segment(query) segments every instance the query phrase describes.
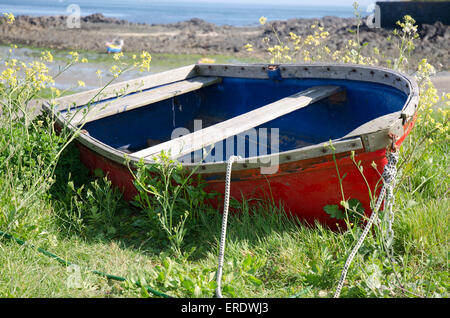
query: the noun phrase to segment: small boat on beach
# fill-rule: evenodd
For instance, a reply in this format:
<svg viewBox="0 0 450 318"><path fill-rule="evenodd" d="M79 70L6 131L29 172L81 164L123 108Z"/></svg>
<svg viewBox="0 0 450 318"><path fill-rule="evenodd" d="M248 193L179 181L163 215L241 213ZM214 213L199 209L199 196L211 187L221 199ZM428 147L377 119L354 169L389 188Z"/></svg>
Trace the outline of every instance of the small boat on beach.
<svg viewBox="0 0 450 318"><path fill-rule="evenodd" d="M57 118L57 125L76 131L82 129L76 138L81 160L90 170L102 169L116 187L123 190L125 200L132 200L137 193L132 176L126 164L125 155L129 158L132 167L140 160L150 164L161 151L180 161L186 170L195 169L207 183L206 191L224 192L227 161L232 155L242 157L232 165L231 184L231 196L237 199L266 199L282 204L287 211L310 223L316 220L332 227L337 223L322 209L327 205L341 203L342 195L334 157L338 166L346 198L359 199L366 212L370 212L370 200L367 185L374 191L386 162L385 149L393 144L400 145L413 127L419 97L417 84L410 77L387 69L369 66L341 64L293 64L271 65L263 64L237 65L195 64L115 84L103 89L96 89L60 98L44 104L44 109ZM360 162L366 182L351 157L353 152L355 162Z"/></svg>
<svg viewBox="0 0 450 318"><path fill-rule="evenodd" d="M107 42L105 43L106 47L106 50L108 54L111 53L120 53L124 44L124 41L121 39L115 39L111 42Z"/></svg>

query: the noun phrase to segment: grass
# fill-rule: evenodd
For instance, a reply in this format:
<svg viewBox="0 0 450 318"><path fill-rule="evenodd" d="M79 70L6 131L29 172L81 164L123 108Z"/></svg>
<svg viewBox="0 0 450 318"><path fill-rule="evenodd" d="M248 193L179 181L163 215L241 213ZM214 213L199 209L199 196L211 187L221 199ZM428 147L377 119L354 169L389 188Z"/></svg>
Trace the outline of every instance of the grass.
<svg viewBox="0 0 450 318"><path fill-rule="evenodd" d="M149 236L149 222L132 207L125 204L116 195L117 206L112 217L113 231L108 231L103 220L91 220L89 211L83 211L82 219L86 229L79 231L62 226L57 222L47 225L48 233L39 233L30 240L35 244L42 246L63 258L81 266L81 281L78 287L66 287L70 274L65 267L34 250L3 240L0 245L0 297L130 297L153 296L129 283L114 282L92 274L86 269L94 269L144 282L156 289L177 297L210 297L214 295L221 216L217 211L204 206L198 222L191 224L180 255L175 254L164 237ZM269 205L251 208L247 205L234 202L234 207L239 206L240 215L230 215L225 260L223 294L232 297L287 297L300 293L302 297L331 297L350 248L354 242L352 234L332 232L320 226L310 227L300 225L285 216L282 209ZM394 271L380 249L376 236L369 236L350 270L342 295L344 297L448 297L448 230L450 223L448 213L449 199L430 198L431 192L425 191L412 197L406 192L397 192L395 232L396 271L401 275L404 292L393 279ZM89 185L95 181L76 160L75 148L70 148L60 161L66 165L58 166L56 187L67 182L63 176L69 177L69 169L85 177L77 182ZM48 212L56 214L57 203L65 200L55 197L53 207L47 206ZM369 283L373 280L380 283L374 287Z"/></svg>
<svg viewBox="0 0 450 318"><path fill-rule="evenodd" d="M0 239L0 297L154 297L146 289L137 287L135 281L176 297L213 297L216 286L215 278L222 218L219 210L197 202L202 190L193 190L188 183L185 190L173 195L175 189L154 181L150 182L158 191L164 189L166 212L181 216L188 206L191 210L182 228L186 231L174 247L170 237L173 232L164 230L154 212L165 207L155 201L148 201L146 205L126 203L101 173L90 174L79 161L77 148L70 142L72 137L63 131L58 135L53 129L53 122L41 117L30 119L22 107L37 96L53 95L53 91L40 89L41 82L17 82L3 77L1 88L1 108L10 109L0 119L0 229L50 251L80 267L66 267L33 249L5 239ZM432 91L424 85L417 125L402 146L400 168L396 189L393 258L383 244L383 234L377 226L368 236L351 266L341 296L346 297L449 297L448 251L449 241L449 168L448 118L444 111L432 111L436 101ZM260 202L251 205L245 200L241 203L233 200L231 205L237 212L229 215L222 292L227 297L332 297L347 257L362 229L355 227L339 232L330 231L319 224L309 227L287 216L281 203ZM193 62L200 56L172 55L153 55L153 60L170 67ZM129 278L127 282L118 282L93 274L90 269ZM100 55L90 59L96 63L109 63L110 56ZM227 62L229 57L215 56L217 62ZM184 175L175 173L174 180L183 180ZM45 74L45 70L37 69L33 71ZM173 207L169 201L176 197Z"/></svg>

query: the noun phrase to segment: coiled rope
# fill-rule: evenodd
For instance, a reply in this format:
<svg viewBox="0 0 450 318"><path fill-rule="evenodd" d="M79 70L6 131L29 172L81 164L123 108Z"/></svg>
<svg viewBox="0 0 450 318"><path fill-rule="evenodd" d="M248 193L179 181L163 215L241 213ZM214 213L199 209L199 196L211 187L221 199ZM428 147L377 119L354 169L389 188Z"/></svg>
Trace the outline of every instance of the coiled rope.
<svg viewBox="0 0 450 318"><path fill-rule="evenodd" d="M216 278L217 286L216 291L216 295L218 298L222 298L221 286L223 266L226 236L227 222L229 206L230 190L231 176L232 164L236 161L243 158L239 156L230 156L227 161L227 165L225 185L225 192L222 225L220 243L218 263L218 268Z"/></svg>
<svg viewBox="0 0 450 318"><path fill-rule="evenodd" d="M388 211L388 239L393 239L393 229L392 231L393 213L392 209L393 203L393 191L397 170L396 166L399 158L399 153L394 147L390 150L386 150L386 156L388 161L384 168L382 175L383 182L383 186L378 197L373 211L361 235L346 261L338 284L333 298L339 298L347 273L350 266L355 256L367 235L374 221L375 221L383 199L385 199L384 206Z"/></svg>

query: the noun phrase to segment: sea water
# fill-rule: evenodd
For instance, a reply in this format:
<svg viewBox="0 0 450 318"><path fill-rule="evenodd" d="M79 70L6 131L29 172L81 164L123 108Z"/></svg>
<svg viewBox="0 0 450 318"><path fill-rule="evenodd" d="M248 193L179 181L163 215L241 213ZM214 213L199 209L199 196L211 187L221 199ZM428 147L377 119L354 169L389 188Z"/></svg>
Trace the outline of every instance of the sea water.
<svg viewBox="0 0 450 318"><path fill-rule="evenodd" d="M352 17L355 13L352 6L353 0L334 1L330 0L301 1L289 0L198 0L108 0L0 0L0 12L12 12L15 15L30 15L34 16L51 15L68 15L73 13L74 4L78 9L81 16L97 13L101 13L106 16L140 23L155 24L163 24L180 22L195 18L199 18L218 25L226 25L241 26L257 24L260 17L264 16L271 20L287 20L293 18L321 18L325 16ZM364 5L368 0L363 0Z"/></svg>

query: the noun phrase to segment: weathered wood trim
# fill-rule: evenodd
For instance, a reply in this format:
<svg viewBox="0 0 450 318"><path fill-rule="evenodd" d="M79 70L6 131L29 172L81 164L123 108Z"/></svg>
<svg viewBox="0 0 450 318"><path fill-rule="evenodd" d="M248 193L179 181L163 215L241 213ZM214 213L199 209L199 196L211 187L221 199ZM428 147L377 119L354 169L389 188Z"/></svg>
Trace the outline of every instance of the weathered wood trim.
<svg viewBox="0 0 450 318"><path fill-rule="evenodd" d="M304 107L341 91L341 88L337 86L316 86L264 106L258 108L254 110L219 123L172 140L136 152L130 155L139 158L145 158L159 153L164 150L170 153L173 158L181 157L194 151L221 141L229 137L233 136Z"/></svg>
<svg viewBox="0 0 450 318"><path fill-rule="evenodd" d="M236 171L250 169L259 169L263 167L270 167L269 163L278 163L279 165L315 158L319 158L333 154L333 150L329 146L329 142L321 144L307 146L299 149L295 149L275 154L246 158L239 160L233 164L233 171ZM360 137L343 140L339 139L331 141L334 148L335 148L334 153L337 154L353 151L364 150ZM219 173L225 173L226 171L227 164L224 160L223 162L213 163L205 163L201 164L201 168L196 171L200 174ZM197 164L184 164L182 165L188 169L194 169Z"/></svg>
<svg viewBox="0 0 450 318"><path fill-rule="evenodd" d="M125 96L95 104L87 108L85 112L79 109L75 115L70 112L66 112L66 118L68 118L72 124L76 126L80 124L85 123L120 113L161 101L199 89L203 87L215 84L221 82L221 78L215 77L195 77L180 81L151 89L146 91Z"/></svg>
<svg viewBox="0 0 450 318"><path fill-rule="evenodd" d="M401 111L391 113L374 119L360 126L342 138L351 138L356 136L360 136L364 145L365 151L373 151L387 147L392 141L389 137L389 133L393 133L397 136L402 136L404 133L401 115Z"/></svg>
<svg viewBox="0 0 450 318"><path fill-rule="evenodd" d="M268 79L269 77L267 71L269 66L266 64L237 64L233 65L225 64L199 64L197 69L199 75L204 76L209 76L232 77L245 78Z"/></svg>

